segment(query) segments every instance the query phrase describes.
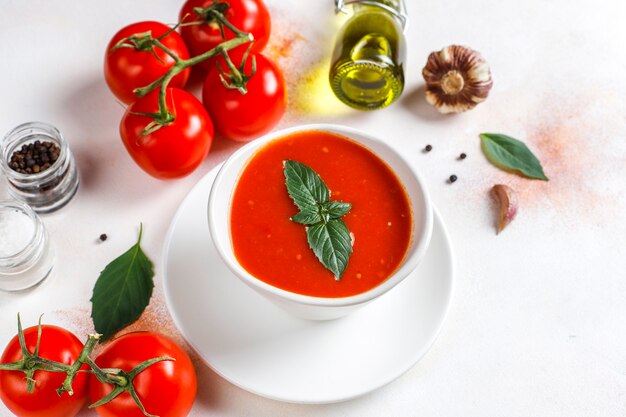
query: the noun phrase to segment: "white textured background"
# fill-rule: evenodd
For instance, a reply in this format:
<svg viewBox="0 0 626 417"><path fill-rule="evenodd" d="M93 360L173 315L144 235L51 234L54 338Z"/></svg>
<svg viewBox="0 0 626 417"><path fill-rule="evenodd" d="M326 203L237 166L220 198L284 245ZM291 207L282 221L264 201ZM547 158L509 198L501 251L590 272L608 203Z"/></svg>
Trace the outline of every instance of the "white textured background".
<svg viewBox="0 0 626 417"><path fill-rule="evenodd" d="M197 362L201 389L192 416L581 416L626 416L626 139L626 67L624 9L620 0L509 0L427 1L409 0L407 87L400 101L383 111L364 113L348 110L320 94L325 86L326 62L338 23L330 0L268 0L274 21L270 54L282 65L289 83L291 105L281 126L320 121L341 123L386 136L426 177L435 202L449 227L458 258L455 294L449 316L434 347L412 370L390 385L355 401L325 406L301 406L269 401L234 387ZM159 266L164 235L175 210L194 183L239 145L218 139L207 161L192 176L173 182L160 182L142 173L127 156L116 131L123 109L106 89L101 68L106 43L120 27L139 20L175 21L182 1L85 1L3 0L0 23L0 135L25 121L40 120L55 124L66 136L76 157L83 181L73 204L43 219L58 250L55 276L31 292L0 295L0 348L15 334L17 311L31 325L43 311L46 322L61 324L81 335L90 330L90 292L101 269L134 242L139 222L145 223L144 249ZM480 50L491 65L495 83L489 100L468 114L442 117L424 102L421 69L429 52L455 42ZM480 152L478 132L499 131L525 140L541 159L550 183L524 180L491 167ZM508 183L520 193L519 218L500 236L494 235L494 211L486 192L496 182ZM157 290L148 310L134 328L156 329L178 337L165 308L157 269ZM446 184L445 179L454 172L460 179L453 185ZM101 232L110 235L105 244L95 242ZM434 146L430 154L419 152L428 142ZM454 160L461 151L469 154L465 162ZM0 417L11 415L0 403Z"/></svg>

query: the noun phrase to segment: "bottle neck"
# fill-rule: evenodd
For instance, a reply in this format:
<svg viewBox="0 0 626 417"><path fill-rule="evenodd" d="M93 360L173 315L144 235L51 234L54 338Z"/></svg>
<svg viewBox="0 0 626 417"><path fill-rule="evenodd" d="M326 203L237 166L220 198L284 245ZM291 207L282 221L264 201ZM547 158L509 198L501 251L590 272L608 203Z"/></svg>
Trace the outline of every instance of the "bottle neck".
<svg viewBox="0 0 626 417"><path fill-rule="evenodd" d="M357 13L364 9L377 8L384 10L398 19L404 29L406 28L408 17L406 9L405 0L335 0L336 12L347 12L346 6L351 5L354 7L354 12Z"/></svg>
<svg viewBox="0 0 626 417"><path fill-rule="evenodd" d="M396 12L400 13L403 9L404 4L404 0L372 0L372 3L376 3L380 5L387 6L393 8Z"/></svg>

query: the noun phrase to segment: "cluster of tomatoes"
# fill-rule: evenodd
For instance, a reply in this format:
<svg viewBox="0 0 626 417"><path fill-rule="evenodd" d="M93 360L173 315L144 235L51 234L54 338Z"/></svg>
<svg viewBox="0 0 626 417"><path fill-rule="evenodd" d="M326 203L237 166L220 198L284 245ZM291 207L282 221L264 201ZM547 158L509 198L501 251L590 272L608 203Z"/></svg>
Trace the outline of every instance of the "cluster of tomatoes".
<svg viewBox="0 0 626 417"><path fill-rule="evenodd" d="M238 141L249 141L271 130L279 121L285 112L287 95L282 71L269 59L261 53L269 40L271 23L268 9L262 0L188 0L181 9L178 31L158 22L146 21L129 25L118 32L109 43L105 58L105 78L110 89L119 100L129 105L120 125L120 135L130 155L143 170L156 178L175 178L185 176L197 168L209 152L215 131L223 137ZM134 90L150 85L163 77L178 61L197 57L235 37L235 33L227 27L202 15L202 11L217 5L231 25L242 32L252 34L253 44L243 44L229 51L228 56L236 68L241 69L245 79L245 94L239 89L227 87L224 83L229 66L224 57L219 55L200 62L193 68L206 73L202 91L202 103L193 95L183 89L189 79L191 68L186 68L174 76L167 85L166 104L174 119L155 127L153 115L159 111L159 87L141 97ZM119 44L126 39L148 33L168 50L153 45L134 47Z"/></svg>
<svg viewBox="0 0 626 417"><path fill-rule="evenodd" d="M172 359L151 365L139 373L133 380L134 389L147 413L163 417L184 417L188 415L195 399L197 388L197 378L190 358L174 341L160 334L149 332L133 332L125 335L111 342L95 359L95 363L102 369L114 368L129 372L143 362L149 359L167 357ZM73 417L81 411L88 397L93 404L111 393L115 387L101 382L92 374L82 372L89 369L85 364L72 383L73 395L56 393L66 377L65 373L36 370L32 378L36 381L32 394L27 391L27 382L23 371L0 370L0 400L18 417ZM79 357L83 348L81 341L72 333L58 326L42 325L40 343L37 349L38 326L24 329L25 346L31 354L36 351L39 357L71 366ZM142 417L146 415L133 400L128 392L124 392L106 404L95 407L101 417ZM6 346L0 364L17 363L25 357L17 335Z"/></svg>

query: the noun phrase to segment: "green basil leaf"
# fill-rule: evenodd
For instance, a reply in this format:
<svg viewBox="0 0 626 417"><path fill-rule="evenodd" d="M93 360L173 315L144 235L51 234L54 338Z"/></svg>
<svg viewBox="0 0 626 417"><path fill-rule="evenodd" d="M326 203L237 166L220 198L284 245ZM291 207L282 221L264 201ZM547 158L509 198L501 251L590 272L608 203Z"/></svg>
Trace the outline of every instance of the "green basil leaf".
<svg viewBox="0 0 626 417"><path fill-rule="evenodd" d="M154 287L153 278L154 274L152 263L143 252L141 248L142 226L140 231L137 243L127 251L107 265L101 273L94 287L91 300L92 304L92 314L95 330L103 335L101 341L108 339L118 331L137 320L149 303Z"/></svg>
<svg viewBox="0 0 626 417"><path fill-rule="evenodd" d="M488 159L495 165L500 168L505 170L518 172L530 178L548 181L540 162L524 143L507 135L490 133L480 134L482 150Z"/></svg>
<svg viewBox="0 0 626 417"><path fill-rule="evenodd" d="M347 266L350 257L352 253L352 244L349 230L342 219L333 219L326 223L319 223L307 228L307 236L310 247L322 264L334 274L336 280L340 279Z"/></svg>
<svg viewBox="0 0 626 417"><path fill-rule="evenodd" d="M309 245L322 264L334 274L336 280L340 279L347 265L352 252L352 243L349 230L341 218L351 209L351 204L338 201L329 202L330 195L329 190L317 173L307 166L298 162L287 160L284 165L284 172L286 180L287 191L292 199L301 211L290 219L295 222L308 225L306 232Z"/></svg>
<svg viewBox="0 0 626 417"><path fill-rule="evenodd" d="M284 164L284 174L286 178L286 184L288 192L290 196L298 208L303 211L309 211L317 210L317 205L325 203L329 201L329 190L317 173L314 172L310 167L295 161L287 160Z"/></svg>
<svg viewBox="0 0 626 417"><path fill-rule="evenodd" d="M339 201L332 201L334 202L325 203L323 206L323 211L327 213L331 219L336 219L340 218L346 214L350 211L352 207L350 203L347 203Z"/></svg>
<svg viewBox="0 0 626 417"><path fill-rule="evenodd" d="M306 225L311 225L322 221L322 217L317 209L316 211L302 211L295 215L290 220L294 222Z"/></svg>

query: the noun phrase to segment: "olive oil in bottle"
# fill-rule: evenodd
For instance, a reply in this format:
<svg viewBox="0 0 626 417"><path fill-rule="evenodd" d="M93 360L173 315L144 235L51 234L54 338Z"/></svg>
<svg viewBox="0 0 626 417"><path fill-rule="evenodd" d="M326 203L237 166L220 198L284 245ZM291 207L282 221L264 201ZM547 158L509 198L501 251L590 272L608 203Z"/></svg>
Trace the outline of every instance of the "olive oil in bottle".
<svg viewBox="0 0 626 417"><path fill-rule="evenodd" d="M403 0L355 0L348 3L353 3L353 14L340 31L336 41L331 63L329 80L334 94L347 105L361 110L372 110L385 107L393 102L401 95L404 85L404 64L406 56L406 48L403 30L406 17ZM338 10L343 6L342 0L337 0Z"/></svg>

